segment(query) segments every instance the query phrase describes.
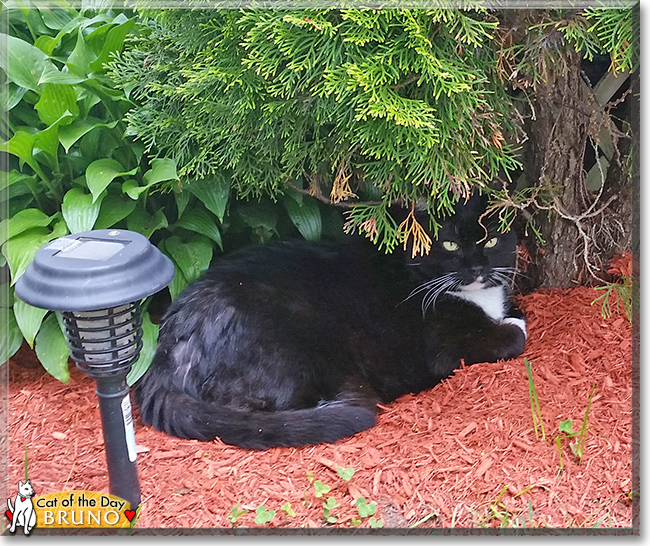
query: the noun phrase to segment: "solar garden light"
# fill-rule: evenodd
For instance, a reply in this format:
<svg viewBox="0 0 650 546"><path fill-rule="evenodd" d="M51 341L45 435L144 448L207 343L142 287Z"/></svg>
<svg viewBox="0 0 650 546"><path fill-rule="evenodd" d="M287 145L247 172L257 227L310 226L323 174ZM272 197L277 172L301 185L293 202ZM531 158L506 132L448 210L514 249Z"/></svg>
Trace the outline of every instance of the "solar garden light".
<svg viewBox="0 0 650 546"><path fill-rule="evenodd" d="M15 287L17 297L35 307L62 312L67 342L77 366L95 380L102 423L111 493L130 502L133 510L141 501L136 461L135 438L126 376L138 358L142 345L141 300L168 286L174 275L174 267L171 261L143 236L130 231L114 229L89 231L61 237L43 246L25 272L18 280Z"/></svg>

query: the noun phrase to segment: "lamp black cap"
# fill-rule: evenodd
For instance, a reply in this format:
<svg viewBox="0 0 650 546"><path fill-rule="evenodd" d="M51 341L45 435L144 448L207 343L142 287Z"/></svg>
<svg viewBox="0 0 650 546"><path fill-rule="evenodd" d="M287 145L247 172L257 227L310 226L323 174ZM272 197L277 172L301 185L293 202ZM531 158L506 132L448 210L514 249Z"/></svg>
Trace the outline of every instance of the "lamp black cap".
<svg viewBox="0 0 650 546"><path fill-rule="evenodd" d="M174 277L175 270L172 261L140 233L118 229L104 229L73 234L59 238L44 245L37 253L33 261L15 284L15 295L25 302L36 307L57 311L85 311L103 309L139 300L155 293L167 286Z"/></svg>

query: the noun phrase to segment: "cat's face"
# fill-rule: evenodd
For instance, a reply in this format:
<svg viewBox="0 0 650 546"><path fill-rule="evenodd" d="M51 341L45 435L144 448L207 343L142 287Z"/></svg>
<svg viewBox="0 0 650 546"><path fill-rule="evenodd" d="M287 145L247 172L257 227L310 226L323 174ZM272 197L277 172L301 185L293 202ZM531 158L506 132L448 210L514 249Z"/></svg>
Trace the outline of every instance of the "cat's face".
<svg viewBox="0 0 650 546"><path fill-rule="evenodd" d="M21 496L26 497L30 497L34 494L34 490L29 480L28 480L24 483L20 480L19 483L18 490Z"/></svg>
<svg viewBox="0 0 650 546"><path fill-rule="evenodd" d="M514 272L516 245L516 234L512 232L501 233L494 218L484 217L479 220L485 209L485 199L474 197L463 206L458 206L456 214L444 221L436 239L432 236L432 247L428 255L416 257L410 261L409 268L415 282L422 287L426 282L427 292L465 291L478 290L509 283ZM423 219L422 224L426 225L427 220Z"/></svg>

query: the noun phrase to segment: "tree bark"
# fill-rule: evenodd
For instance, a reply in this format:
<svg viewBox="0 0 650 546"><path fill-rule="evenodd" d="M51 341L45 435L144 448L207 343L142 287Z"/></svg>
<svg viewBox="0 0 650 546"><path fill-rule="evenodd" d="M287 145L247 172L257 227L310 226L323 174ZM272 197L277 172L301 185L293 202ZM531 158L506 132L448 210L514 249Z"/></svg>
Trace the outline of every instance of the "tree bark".
<svg viewBox="0 0 650 546"><path fill-rule="evenodd" d="M625 165L625 156L630 140L614 137L615 155L602 183L602 191L586 188L585 147L592 147L600 126L611 123L603 108L597 104L590 89L583 82L580 72L581 59L577 53L569 52L563 60L565 69L558 72L537 87L527 130L529 139L525 156L529 184L543 189L537 200L541 206L534 218L544 242L530 236L532 262L530 272L533 287L548 288L566 288L582 284L601 284L607 276L608 262L615 253L630 249L632 228L632 184Z"/></svg>

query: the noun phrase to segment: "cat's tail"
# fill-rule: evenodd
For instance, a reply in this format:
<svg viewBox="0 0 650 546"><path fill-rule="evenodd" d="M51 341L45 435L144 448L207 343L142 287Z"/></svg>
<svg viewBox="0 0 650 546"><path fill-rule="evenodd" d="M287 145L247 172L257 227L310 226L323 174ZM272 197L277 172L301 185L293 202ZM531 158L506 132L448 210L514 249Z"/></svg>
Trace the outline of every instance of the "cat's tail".
<svg viewBox="0 0 650 546"><path fill-rule="evenodd" d="M223 442L249 449L265 449L277 446L299 446L333 442L372 427L376 421L375 411L368 407L356 405L346 400L335 400L304 409L277 411L239 411L200 401L183 392L175 390L160 390L154 393L145 393L136 387L135 392L142 420L157 429L177 437L207 441L219 437Z"/></svg>

